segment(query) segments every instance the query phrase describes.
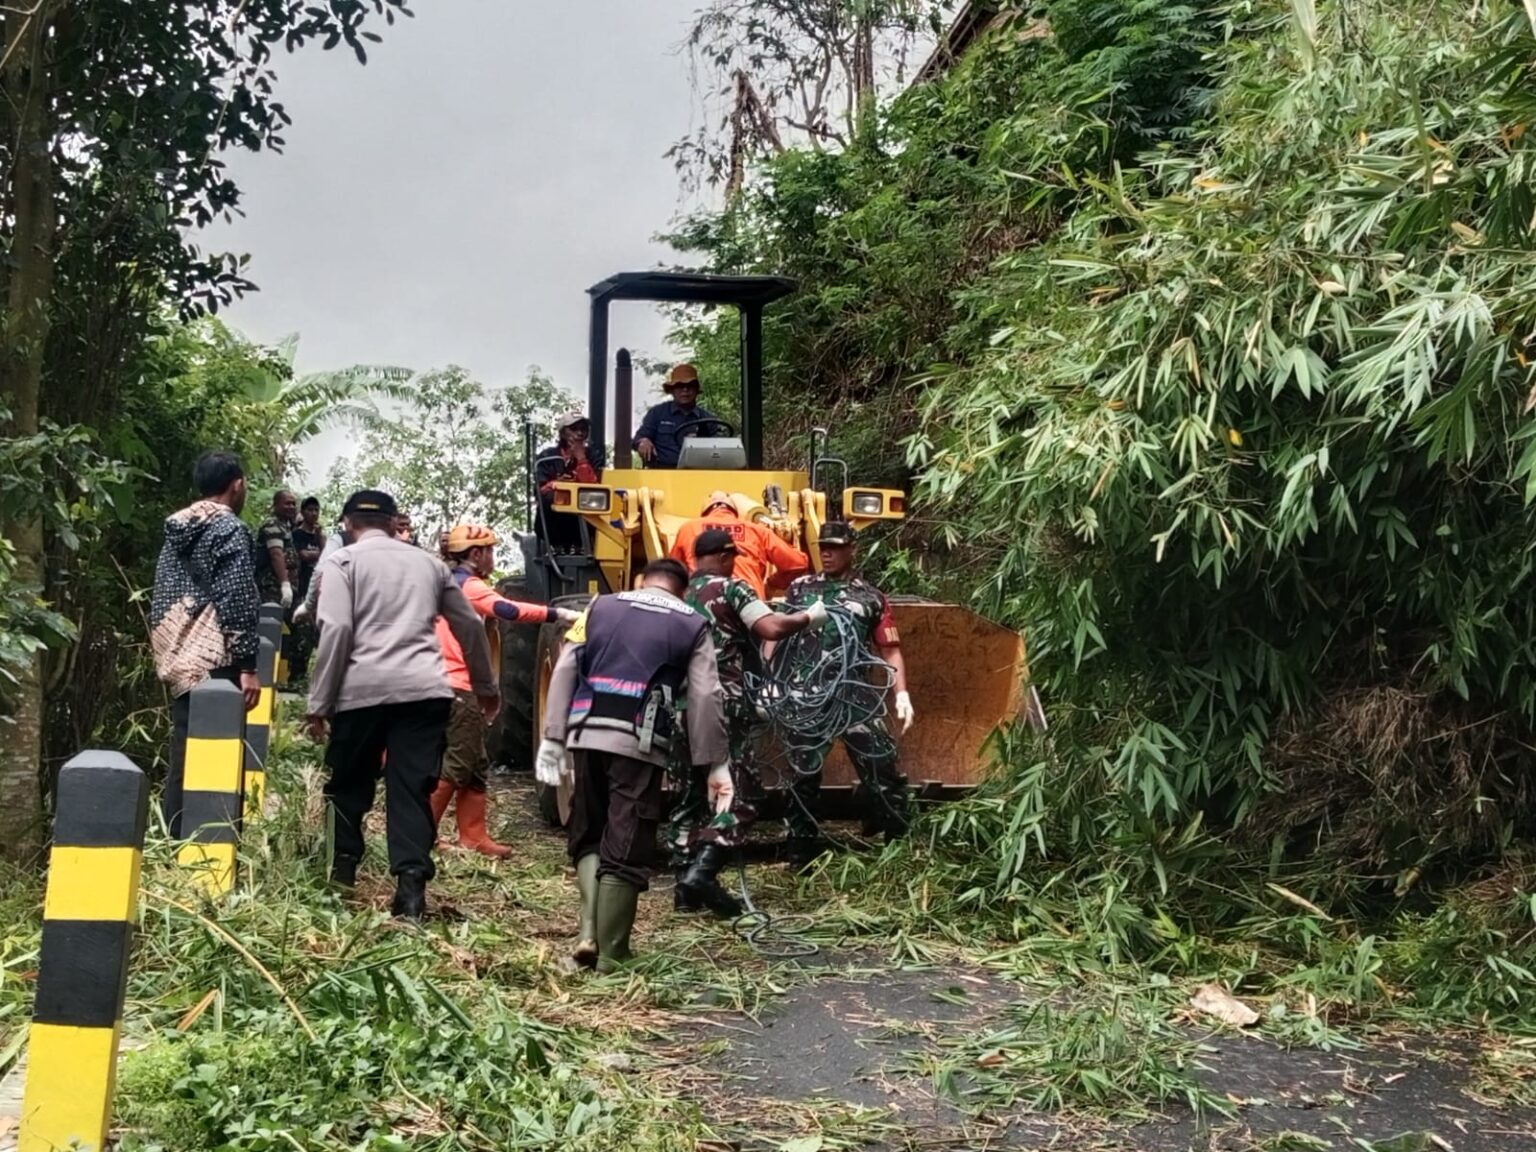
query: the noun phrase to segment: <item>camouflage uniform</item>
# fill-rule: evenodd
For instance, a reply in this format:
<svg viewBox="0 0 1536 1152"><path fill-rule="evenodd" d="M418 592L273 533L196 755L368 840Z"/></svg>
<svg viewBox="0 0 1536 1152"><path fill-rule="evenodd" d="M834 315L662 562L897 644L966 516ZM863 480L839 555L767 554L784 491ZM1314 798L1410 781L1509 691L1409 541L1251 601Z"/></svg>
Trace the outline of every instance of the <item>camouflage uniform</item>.
<svg viewBox="0 0 1536 1152"><path fill-rule="evenodd" d="M300 567L298 553L293 541L292 525L276 516L271 516L262 523L257 535L257 554L255 564L258 589L262 603L281 603L281 584L272 565L270 554L273 542L281 543L290 584L298 588Z"/></svg>
<svg viewBox="0 0 1536 1152"><path fill-rule="evenodd" d="M262 603L281 603L281 584L271 563L271 543L281 541L290 585L297 589L299 577L299 559L292 535L292 525L274 515L264 520L257 534L257 552L255 563L258 592ZM285 611L280 656L291 668L295 659L295 638L291 626L293 607Z"/></svg>
<svg viewBox="0 0 1536 1152"><path fill-rule="evenodd" d="M908 792L906 779L897 768L898 750L884 717L846 730L840 737L861 783L870 793L870 816L882 829L903 831L908 817ZM818 600L852 614L865 650L896 646L900 641L884 594L858 576L837 580L819 572L793 580L785 596L790 610L799 612ZM813 839L819 835L816 821L824 762L831 749L831 743L790 756L792 777L786 811L786 825L790 838ZM830 622L822 627L823 642L829 646L837 642L836 625Z"/></svg>
<svg viewBox="0 0 1536 1152"><path fill-rule="evenodd" d="M707 790L707 769L691 769L687 748L675 749L670 767L680 796L666 828L674 865L682 865L701 846L712 842L729 849L740 844L757 815L754 801L762 796L762 786L754 761L754 732L758 717L746 694L743 675L746 662L758 660L750 625L772 611L743 579L699 574L692 577L684 601L709 621L716 651L718 673L724 696L735 798L730 811L713 817Z"/></svg>

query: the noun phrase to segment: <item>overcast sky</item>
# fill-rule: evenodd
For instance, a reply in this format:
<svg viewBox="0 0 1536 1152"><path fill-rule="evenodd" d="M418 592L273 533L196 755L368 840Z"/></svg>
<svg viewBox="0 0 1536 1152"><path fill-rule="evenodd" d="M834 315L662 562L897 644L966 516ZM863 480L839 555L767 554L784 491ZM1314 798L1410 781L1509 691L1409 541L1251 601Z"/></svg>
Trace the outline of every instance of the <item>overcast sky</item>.
<svg viewBox="0 0 1536 1152"><path fill-rule="evenodd" d="M201 236L204 245L249 253L260 291L231 308L226 319L257 341L272 342L297 331L300 372L363 363L401 364L421 370L456 362L492 385L520 379L536 363L577 396L585 393L586 287L616 271L650 268L673 257L651 239L685 208L665 149L700 117L686 56L677 50L698 0L417 0L416 17L387 30L364 68L345 50L306 50L280 63L279 93L294 121L285 153L230 157L242 188L245 217ZM612 345L663 353L664 321L645 305L616 307ZM308 454L309 482L318 485L346 438L330 434Z"/></svg>

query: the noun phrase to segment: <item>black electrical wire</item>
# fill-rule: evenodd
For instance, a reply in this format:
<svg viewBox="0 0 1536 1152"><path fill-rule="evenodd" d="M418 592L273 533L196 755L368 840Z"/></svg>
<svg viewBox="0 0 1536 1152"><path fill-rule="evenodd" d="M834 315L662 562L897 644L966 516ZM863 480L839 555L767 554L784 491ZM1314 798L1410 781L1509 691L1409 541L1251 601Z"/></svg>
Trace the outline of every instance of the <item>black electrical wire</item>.
<svg viewBox="0 0 1536 1152"><path fill-rule="evenodd" d="M744 670L744 682L749 698L774 732L792 773L814 776L826 750L849 731L885 720L889 693L895 685L895 668L866 648L853 614L844 605L827 603L828 624L820 628L808 628L779 643L765 664ZM872 790L894 821L905 828L909 817L895 808L879 788ZM793 802L806 809L791 785L786 788ZM828 643L828 626L835 632L835 643ZM820 827L814 815L806 811L807 816Z"/></svg>
<svg viewBox="0 0 1536 1152"><path fill-rule="evenodd" d="M820 628L808 628L780 642L763 667L743 671L748 697L775 733L793 771L804 775L814 770L818 754L850 730L884 719L887 698L895 680L895 668L866 649L852 614L840 605L827 605L828 623ZM836 642L828 643L829 628Z"/></svg>
<svg viewBox="0 0 1536 1152"><path fill-rule="evenodd" d="M754 905L747 885L745 865L738 860L739 885L742 902L746 910L732 922L732 926L759 955L772 959L801 959L819 954L821 946L804 937L815 928L815 919L807 914L773 915L759 909Z"/></svg>

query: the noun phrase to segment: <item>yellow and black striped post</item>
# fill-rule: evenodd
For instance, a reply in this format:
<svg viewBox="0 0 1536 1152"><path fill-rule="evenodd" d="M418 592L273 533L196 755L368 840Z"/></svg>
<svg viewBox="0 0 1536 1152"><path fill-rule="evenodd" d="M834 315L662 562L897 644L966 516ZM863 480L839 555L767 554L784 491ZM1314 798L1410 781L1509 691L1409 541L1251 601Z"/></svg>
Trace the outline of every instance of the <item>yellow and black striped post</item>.
<svg viewBox="0 0 1536 1152"><path fill-rule="evenodd" d="M260 638L257 666L261 687L261 693L256 707L245 717L244 758L244 814L246 818L259 816L263 807L266 785L266 765L269 751L271 726L274 720L275 690L273 680L275 657L270 641L264 636Z"/></svg>
<svg viewBox="0 0 1536 1152"><path fill-rule="evenodd" d="M47 1152L76 1147L100 1151L104 1146L110 1118L132 930L137 917L140 866L149 791L147 778L130 760L116 751L85 751L61 769L44 910L44 918L19 1141L19 1152Z"/></svg>
<svg viewBox="0 0 1536 1152"><path fill-rule="evenodd" d="M234 886L243 797L244 735L245 711L243 694L234 683L212 677L192 688L186 749L182 826L189 838L178 851L178 864L197 871L206 895L215 896L228 892Z"/></svg>
<svg viewBox="0 0 1536 1152"><path fill-rule="evenodd" d="M286 683L286 661L283 654L283 641L288 629L284 619L284 611L279 603L263 603L260 608L258 631L259 636L271 641L274 648L273 681L276 686Z"/></svg>

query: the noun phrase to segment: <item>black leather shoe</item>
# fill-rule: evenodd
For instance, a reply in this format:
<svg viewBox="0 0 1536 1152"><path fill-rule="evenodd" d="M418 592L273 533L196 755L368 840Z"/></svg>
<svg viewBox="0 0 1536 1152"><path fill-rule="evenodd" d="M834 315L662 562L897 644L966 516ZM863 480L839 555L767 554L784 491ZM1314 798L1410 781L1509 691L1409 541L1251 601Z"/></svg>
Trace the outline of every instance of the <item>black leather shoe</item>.
<svg viewBox="0 0 1536 1152"><path fill-rule="evenodd" d="M727 861L727 851L717 844L709 843L700 849L688 869L678 881L678 889L687 893L695 902L718 917L732 919L741 916L742 904L721 885L718 876Z"/></svg>
<svg viewBox="0 0 1536 1152"><path fill-rule="evenodd" d="M392 915L397 918L411 920L421 920L426 912L426 882L424 877L417 872L400 873L397 879L397 887L391 908Z"/></svg>
<svg viewBox="0 0 1536 1152"><path fill-rule="evenodd" d="M337 855L333 858L330 878L332 884L345 888L355 888L358 865L358 858L343 855Z"/></svg>

